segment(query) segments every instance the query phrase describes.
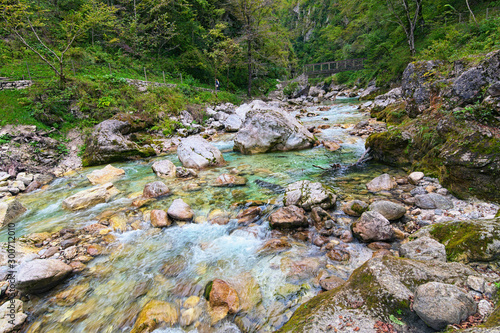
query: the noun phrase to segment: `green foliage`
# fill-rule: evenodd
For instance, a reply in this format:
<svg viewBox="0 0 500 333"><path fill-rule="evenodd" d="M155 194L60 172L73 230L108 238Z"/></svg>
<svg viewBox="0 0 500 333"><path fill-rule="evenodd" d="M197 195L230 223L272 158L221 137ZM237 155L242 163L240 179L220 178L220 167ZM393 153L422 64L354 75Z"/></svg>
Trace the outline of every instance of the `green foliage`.
<svg viewBox="0 0 500 333"><path fill-rule="evenodd" d="M287 85L283 90L283 94L286 96L292 96L296 89L298 88L299 84L298 82L292 82L288 84Z"/></svg>
<svg viewBox="0 0 500 333"><path fill-rule="evenodd" d="M5 144L10 142L12 138L9 134L2 134L4 135L0 135L0 145Z"/></svg>
<svg viewBox="0 0 500 333"><path fill-rule="evenodd" d="M403 326L406 324L399 319L393 315L391 314L389 317L390 320L394 323L398 325Z"/></svg>
<svg viewBox="0 0 500 333"><path fill-rule="evenodd" d="M33 118L33 113L29 99L26 95L26 90L17 90L14 89L10 90L4 90L0 91L0 127L9 124L18 124L35 125L39 128L43 129L47 129L47 127L39 121Z"/></svg>

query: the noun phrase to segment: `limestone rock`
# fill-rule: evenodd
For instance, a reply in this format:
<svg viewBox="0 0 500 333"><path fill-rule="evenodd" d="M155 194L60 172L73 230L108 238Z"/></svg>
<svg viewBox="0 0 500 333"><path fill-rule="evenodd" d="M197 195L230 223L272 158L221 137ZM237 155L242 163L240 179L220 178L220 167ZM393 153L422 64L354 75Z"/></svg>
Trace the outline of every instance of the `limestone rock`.
<svg viewBox="0 0 500 333"><path fill-rule="evenodd" d="M435 239L445 245L447 259L453 261L458 261L466 263L471 262L488 262L500 259L500 218L496 218L491 220L480 220L454 221L438 223L424 228L413 236L418 237L427 235Z"/></svg>
<svg viewBox="0 0 500 333"><path fill-rule="evenodd" d="M175 199L172 203L167 212L168 216L175 220L184 221L189 221L193 219L194 213L190 206L187 204L181 199Z"/></svg>
<svg viewBox="0 0 500 333"><path fill-rule="evenodd" d="M185 168L202 169L209 167L224 165L225 162L220 151L206 140L198 136L190 136L190 137L183 139L178 147L177 152L178 157Z"/></svg>
<svg viewBox="0 0 500 333"><path fill-rule="evenodd" d="M388 220L384 216L377 212L368 211L363 213L357 222L354 223L352 230L355 235L365 242L382 241L386 241L391 240L394 236L394 232Z"/></svg>
<svg viewBox="0 0 500 333"><path fill-rule="evenodd" d="M250 207L240 212L236 217L238 219L238 223L246 224L251 223L259 219L261 214L262 214L262 210L260 207L256 206L254 207Z"/></svg>
<svg viewBox="0 0 500 333"><path fill-rule="evenodd" d="M328 291L336 288L345 284L347 282L346 281L336 276L328 276L327 278L321 279L319 283L322 289Z"/></svg>
<svg viewBox="0 0 500 333"><path fill-rule="evenodd" d="M162 161L157 161L153 163L152 168L155 173L158 177L165 178L175 178L176 176L176 166L169 160L160 160Z"/></svg>
<svg viewBox="0 0 500 333"><path fill-rule="evenodd" d="M104 169L96 170L87 175L87 179L89 180L92 185L104 184L112 181L112 180L124 175L125 175L125 171L122 169L116 168L111 165L107 165Z"/></svg>
<svg viewBox="0 0 500 333"><path fill-rule="evenodd" d="M409 180L411 184L417 185L419 182L419 181L423 179L424 175L424 173L422 172L413 172L408 176L408 180Z"/></svg>
<svg viewBox="0 0 500 333"><path fill-rule="evenodd" d="M17 282L17 286L19 289L29 293L39 293L47 290L53 287L72 272L72 267L56 259L36 259L22 263L18 268Z"/></svg>
<svg viewBox="0 0 500 333"><path fill-rule="evenodd" d="M170 189L164 183L160 181L150 183L146 184L143 190L143 198L147 199L150 198L154 198L167 195L170 194Z"/></svg>
<svg viewBox="0 0 500 333"><path fill-rule="evenodd" d="M405 329L409 332L418 332L427 333L434 332L410 308L410 299L414 294L417 287L426 282L438 282L452 284L464 285L466 278L470 275L478 275L465 265L454 263L446 263L434 261L418 261L387 256L370 259L352 273L346 284L339 288L320 294L298 308L292 317L278 332L323 332L328 325L339 329L343 323L342 318L351 318L359 328L359 332L375 332L374 327L377 321L388 322L390 315L401 317L405 324Z"/></svg>
<svg viewBox="0 0 500 333"><path fill-rule="evenodd" d="M159 326L165 324L171 326L175 325L178 321L178 314L177 310L174 305L170 304L171 303L156 300L152 300L147 303L141 311L133 326L131 333L147 333L152 332Z"/></svg>
<svg viewBox="0 0 500 333"><path fill-rule="evenodd" d="M119 190L115 188L112 183L105 183L105 184L85 190L79 192L65 199L62 204L63 208L74 211L83 209L97 205L97 204L106 202L119 193Z"/></svg>
<svg viewBox="0 0 500 333"><path fill-rule="evenodd" d="M417 195L415 203L419 208L426 209L442 209L444 210L453 208L453 202L448 198L443 196L436 193L428 193L430 194Z"/></svg>
<svg viewBox="0 0 500 333"><path fill-rule="evenodd" d="M150 215L151 221L152 226L155 227L161 228L170 226L171 222L168 217L167 213L163 210L152 210Z"/></svg>
<svg viewBox="0 0 500 333"><path fill-rule="evenodd" d="M243 122L242 118L240 118L240 116L236 114L230 114L223 122L225 129L226 132L237 132L240 128Z"/></svg>
<svg viewBox="0 0 500 333"><path fill-rule="evenodd" d="M136 158L146 157L154 155L156 151L151 147L140 148L136 143L129 140L126 136L131 130L131 126L128 122L119 120L109 119L95 126L93 131L86 140L86 149L82 158L84 166L98 165L113 162Z"/></svg>
<svg viewBox="0 0 500 333"><path fill-rule="evenodd" d="M390 201L384 200L380 200L372 203L369 207L369 211L374 211L379 213L389 220L396 220L404 216L406 209L403 205L395 203Z"/></svg>
<svg viewBox="0 0 500 333"><path fill-rule="evenodd" d="M401 245L399 253L404 257L417 260L435 260L443 262L446 262L446 253L444 245L429 237L425 236Z"/></svg>
<svg viewBox="0 0 500 333"><path fill-rule="evenodd" d="M11 198L3 199L0 203L0 228L3 228L19 216L23 214L27 210L18 200Z"/></svg>
<svg viewBox="0 0 500 333"><path fill-rule="evenodd" d="M264 254L272 253L276 253L280 252L285 251L291 248L291 244L285 239L271 239L267 241L262 246L257 252L260 253L266 253Z"/></svg>
<svg viewBox="0 0 500 333"><path fill-rule="evenodd" d="M242 186L246 185L246 179L243 177L235 175L227 174L222 174L214 181L216 182L212 185L218 187L227 187Z"/></svg>
<svg viewBox="0 0 500 333"><path fill-rule="evenodd" d="M397 184L393 178L388 174L382 174L366 184L368 190L372 192L377 192L385 190L390 190L396 187L398 185Z"/></svg>
<svg viewBox="0 0 500 333"><path fill-rule="evenodd" d="M305 211L301 208L291 205L292 206L283 207L279 209L275 212L269 216L269 220L271 228L282 229L291 229L301 227L307 227L308 225L307 217L305 215Z"/></svg>
<svg viewBox="0 0 500 333"><path fill-rule="evenodd" d="M420 318L428 325L436 330L440 330L451 324L457 324L466 319L477 311L477 306L472 297L468 295L454 285L437 282L429 282L418 287L415 292L413 308Z"/></svg>
<svg viewBox="0 0 500 333"><path fill-rule="evenodd" d="M235 289L231 287L228 283L224 281L219 279L215 279L211 285L211 289L209 295L209 303L212 308L222 307L226 309L229 313L234 314L238 312L240 305L240 301L237 293Z"/></svg>
<svg viewBox="0 0 500 333"><path fill-rule="evenodd" d="M284 200L286 206L294 205L299 206L307 210L311 210L313 206L318 206L324 209L328 209L334 207L336 202L336 196L333 191L320 183L313 183L307 180L303 180L290 184L286 189Z"/></svg>
<svg viewBox="0 0 500 333"><path fill-rule="evenodd" d="M7 333L17 331L24 323L27 317L27 316L23 311L23 302L18 299L12 299L12 301L9 300L3 304L0 308L0 333Z"/></svg>
<svg viewBox="0 0 500 333"><path fill-rule="evenodd" d="M366 202L359 200L351 200L343 205L342 208L343 212L348 215L353 216L359 216L368 209L368 205Z"/></svg>
<svg viewBox="0 0 500 333"><path fill-rule="evenodd" d="M285 151L305 149L312 147L315 140L311 133L293 117L282 111L274 110L252 110L247 113L245 121L235 137L234 146L234 150L246 154L252 154L269 152L274 151Z"/></svg>

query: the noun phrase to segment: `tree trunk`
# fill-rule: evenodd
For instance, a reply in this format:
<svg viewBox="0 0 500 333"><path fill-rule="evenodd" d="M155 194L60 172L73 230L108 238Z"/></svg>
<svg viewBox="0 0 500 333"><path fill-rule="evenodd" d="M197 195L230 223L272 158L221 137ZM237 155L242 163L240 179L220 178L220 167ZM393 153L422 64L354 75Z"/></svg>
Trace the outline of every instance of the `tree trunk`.
<svg viewBox="0 0 500 333"><path fill-rule="evenodd" d="M65 85L65 79L63 71L63 64L64 66L62 59L59 62L60 67L59 76L60 81L59 84L61 89L64 89Z"/></svg>
<svg viewBox="0 0 500 333"><path fill-rule="evenodd" d="M247 51L248 71L248 87L247 93L248 97L251 97L252 76L252 57L251 42L249 39L247 42L248 49Z"/></svg>

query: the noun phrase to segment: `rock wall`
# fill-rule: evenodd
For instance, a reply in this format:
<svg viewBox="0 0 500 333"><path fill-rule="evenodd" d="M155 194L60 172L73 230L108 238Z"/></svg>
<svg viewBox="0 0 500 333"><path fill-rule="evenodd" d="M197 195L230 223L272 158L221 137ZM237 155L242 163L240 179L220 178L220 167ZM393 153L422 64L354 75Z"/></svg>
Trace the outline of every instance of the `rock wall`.
<svg viewBox="0 0 500 333"><path fill-rule="evenodd" d="M485 199L500 202L500 130L500 93L496 87L500 87L500 50L486 54L481 61L469 64L459 61L452 63L433 61L410 62L403 74L401 92L399 98L392 98L389 93L378 97L371 106L371 115L392 125L387 132L373 134L367 139L366 146L371 149L373 157L377 160L387 164L423 171L439 178L442 184L458 197L474 196Z"/></svg>
<svg viewBox="0 0 500 333"><path fill-rule="evenodd" d="M33 81L29 80L9 81L1 81L0 79L0 90L11 89L23 89L28 87L32 85L33 83Z"/></svg>

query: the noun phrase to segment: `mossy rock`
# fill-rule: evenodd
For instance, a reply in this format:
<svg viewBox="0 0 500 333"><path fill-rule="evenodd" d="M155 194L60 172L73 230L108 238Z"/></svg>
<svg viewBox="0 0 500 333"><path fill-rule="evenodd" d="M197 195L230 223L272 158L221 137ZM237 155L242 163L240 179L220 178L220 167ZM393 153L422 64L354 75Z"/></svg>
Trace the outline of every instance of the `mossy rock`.
<svg viewBox="0 0 500 333"><path fill-rule="evenodd" d="M492 131L477 123L468 121L458 121L451 115L437 114L433 115L420 116L415 119L404 118L403 122L396 126L390 126L388 132L372 134L366 141L366 147L371 149L373 158L380 162L399 167L405 167L410 169L423 171L426 175L438 177L441 183L456 196L460 198L467 198L473 196L486 200L500 202L500 176L500 139L495 136Z"/></svg>
<svg viewBox="0 0 500 333"><path fill-rule="evenodd" d="M338 318L350 318L354 321L352 327L359 327L359 332L369 332L374 331L374 326L377 321L387 322L391 323L393 318L399 318L405 325L405 331L424 332L434 332L410 309L411 299L418 286L431 281L463 285L469 275L478 275L473 271L461 263L448 263L425 261L420 261L386 256L373 258L354 271L346 284L319 295L299 307L291 318L278 332L315 332L326 331L328 327L339 329L344 322Z"/></svg>
<svg viewBox="0 0 500 333"><path fill-rule="evenodd" d="M419 234L427 232L434 238L445 246L448 261L456 261L465 263L474 262L488 262L500 260L500 218L496 218L491 220L454 221L441 223L430 226L419 232Z"/></svg>

